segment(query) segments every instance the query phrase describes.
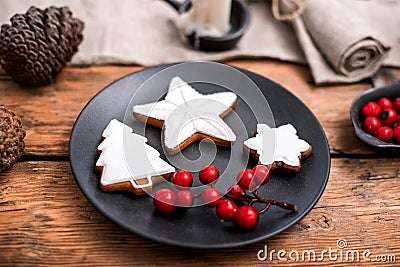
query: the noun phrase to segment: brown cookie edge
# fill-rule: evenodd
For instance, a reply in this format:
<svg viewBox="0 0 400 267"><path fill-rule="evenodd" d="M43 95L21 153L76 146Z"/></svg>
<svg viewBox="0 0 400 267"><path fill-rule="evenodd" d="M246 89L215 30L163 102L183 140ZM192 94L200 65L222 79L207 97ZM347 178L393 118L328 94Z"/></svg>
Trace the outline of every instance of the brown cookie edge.
<svg viewBox="0 0 400 267"><path fill-rule="evenodd" d="M134 188L130 182L126 181L127 182L122 182L108 185L104 185L100 183L100 188L104 191L126 191L131 192L136 195L143 195L152 191L152 186L146 187L142 189L143 188ZM157 176L153 176L151 177L152 181L153 184L157 184L165 180L169 180L173 177L173 173L168 173L163 175ZM141 178L143 179L134 180L136 181L138 185L145 184L147 183L147 178ZM101 173L103 172L103 166L96 166L95 169L96 172Z"/></svg>
<svg viewBox="0 0 400 267"><path fill-rule="evenodd" d="M306 151L301 153L299 157L299 165L297 166L292 166L285 163L281 161L277 161L273 162L270 166L266 166L271 170L281 169L284 171L291 173L296 173L300 171L301 169L301 163L302 159L309 157L312 153L312 146L310 145L309 149ZM262 165L259 160L259 156L256 150L251 149L244 145L244 150L248 151L250 157L254 159L258 162L258 164Z"/></svg>

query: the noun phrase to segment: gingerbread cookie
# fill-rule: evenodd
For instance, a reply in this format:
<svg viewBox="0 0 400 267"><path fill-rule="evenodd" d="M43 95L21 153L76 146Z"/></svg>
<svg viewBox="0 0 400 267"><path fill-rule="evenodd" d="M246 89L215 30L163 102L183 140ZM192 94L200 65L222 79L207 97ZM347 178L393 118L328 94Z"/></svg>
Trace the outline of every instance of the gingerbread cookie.
<svg viewBox="0 0 400 267"><path fill-rule="evenodd" d="M133 113L136 118L146 123L160 128L164 127L164 142L166 150L171 154L175 154L197 140L206 139L210 139L218 145L225 146L231 146L237 138L231 128L221 119L225 116L234 108L237 100L236 94L229 92L222 92L204 95L198 92L188 84L178 77L174 77L170 83L167 94L164 100L153 103L141 105L137 105L133 107Z"/></svg>
<svg viewBox="0 0 400 267"><path fill-rule="evenodd" d="M123 190L132 192L138 196L145 193L151 191L153 184L171 178L176 169L160 158L159 152L152 147L146 144L147 138L137 134L133 133L133 129L117 120L113 119L108 125L102 134L103 140L98 147L100 154L95 167L96 171L101 172L100 186L103 191L118 191Z"/></svg>
<svg viewBox="0 0 400 267"><path fill-rule="evenodd" d="M256 136L249 139L244 142L244 147L250 151L250 156L256 158L260 164L268 166L272 170L279 168L291 172L296 172L300 171L302 159L308 157L312 152L312 146L297 136L297 130L291 124L283 125L277 128L271 128L265 124L257 124Z"/></svg>

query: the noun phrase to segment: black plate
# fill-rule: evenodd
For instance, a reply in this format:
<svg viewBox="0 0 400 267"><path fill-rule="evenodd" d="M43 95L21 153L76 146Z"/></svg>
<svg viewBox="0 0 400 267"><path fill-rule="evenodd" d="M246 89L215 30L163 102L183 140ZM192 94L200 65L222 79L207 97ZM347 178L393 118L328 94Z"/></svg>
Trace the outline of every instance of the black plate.
<svg viewBox="0 0 400 267"><path fill-rule="evenodd" d="M257 228L248 232L239 231L230 223L221 223L212 208L202 207L193 208L185 213L171 216L163 216L155 213L150 196L136 197L126 193L110 193L102 192L99 187L99 175L93 171L97 158L96 149L101 140L101 133L111 119L115 118L123 121L126 109L130 104L131 97L146 79L171 65L163 65L145 69L122 78L108 86L100 92L88 103L79 116L71 133L70 146L70 160L72 171L81 190L93 205L110 219L131 232L159 242L178 246L196 248L214 248L235 247L256 242L273 236L293 225L308 213L321 196L328 180L330 168L330 154L324 131L314 115L300 100L284 88L264 77L242 69L237 69L246 75L259 86L269 103L275 118L276 125L291 123L297 128L300 137L308 141L313 147L313 154L302 162L302 167L299 173L289 175L278 171L272 174L269 183L260 190L260 194L268 198L294 203L298 205L298 212L292 212L274 207L261 216ZM234 110L243 121L248 135L252 136L257 123L247 106L239 99ZM160 151L163 157L160 141L160 129L147 126L146 133L150 144ZM230 153L230 148L219 148L214 163L220 170L225 168L227 157ZM198 145L194 144L185 149L185 154L198 153ZM160 85L160 90L166 91L167 85ZM250 159L248 167L254 166L254 162ZM231 175L236 177L236 170Z"/></svg>
<svg viewBox="0 0 400 267"><path fill-rule="evenodd" d="M398 144L390 143L382 141L368 133L363 130L362 125L362 120L360 112L363 105L370 101L375 101L382 97L387 97L393 99L400 96L400 84L394 84L389 86L374 88L367 90L356 97L351 105L350 114L355 131L357 137L372 148L379 152L395 155L400 155L400 145Z"/></svg>

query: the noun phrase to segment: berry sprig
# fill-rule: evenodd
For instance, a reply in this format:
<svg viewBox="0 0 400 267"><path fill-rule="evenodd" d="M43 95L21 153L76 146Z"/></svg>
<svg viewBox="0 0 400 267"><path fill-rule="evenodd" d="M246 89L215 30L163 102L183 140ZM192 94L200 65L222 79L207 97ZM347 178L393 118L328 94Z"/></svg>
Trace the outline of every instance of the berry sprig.
<svg viewBox="0 0 400 267"><path fill-rule="evenodd" d="M371 101L362 106L361 110L361 114L363 118L363 129L368 133L385 142L395 142L400 143L400 96L392 101L386 97L382 97L375 102Z"/></svg>
<svg viewBox="0 0 400 267"><path fill-rule="evenodd" d="M245 230L249 230L253 229L257 226L260 215L268 211L270 207L274 205L287 210L296 211L297 205L284 202L261 198L258 192L259 187L265 184L269 181L270 173L268 167L259 164L252 169L245 169L239 172L236 178L237 184L231 186L227 194L222 198L220 193L215 187L219 177L219 171L215 166L210 165L204 167L199 173L199 179L202 184L210 186L199 194L194 195L188 188L192 186L193 180L191 173L185 170L177 171L172 178L172 182L178 191L176 194L172 189L164 188L157 191L153 199L153 204L156 210L162 213L170 213L177 209L184 210L192 207L194 199L200 197L203 203L210 207L216 207L216 216L223 221L233 221L238 228ZM253 205L257 203L266 204L261 210L257 210Z"/></svg>
<svg viewBox="0 0 400 267"><path fill-rule="evenodd" d="M264 213L273 205L277 206L281 208L290 210L295 211L297 211L297 205L279 201L266 199L261 198L258 193L257 190L250 193L254 196L248 195L242 188L237 190L236 186L238 185L233 185L230 190L226 196L229 198L245 202L248 202L250 206L251 205L255 203L262 203L266 204L265 208L259 211L259 215ZM242 189L242 193L238 194Z"/></svg>

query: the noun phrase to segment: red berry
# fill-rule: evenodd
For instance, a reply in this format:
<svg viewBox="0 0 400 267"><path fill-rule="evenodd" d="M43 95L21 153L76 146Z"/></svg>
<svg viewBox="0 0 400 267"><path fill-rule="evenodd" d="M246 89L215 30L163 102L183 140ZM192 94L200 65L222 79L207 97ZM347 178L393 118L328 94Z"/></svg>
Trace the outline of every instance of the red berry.
<svg viewBox="0 0 400 267"><path fill-rule="evenodd" d="M184 170L180 170L176 172L175 172L173 176L172 181L178 188L181 187L191 187L193 181L192 174L188 171Z"/></svg>
<svg viewBox="0 0 400 267"><path fill-rule="evenodd" d="M394 139L398 142L400 142L400 126L396 126L393 131L393 135Z"/></svg>
<svg viewBox="0 0 400 267"><path fill-rule="evenodd" d="M192 193L188 190L184 190L180 191L176 194L175 205L182 208L187 208L191 207L194 197Z"/></svg>
<svg viewBox="0 0 400 267"><path fill-rule="evenodd" d="M208 188L202 192L201 196L203 203L205 203L207 206L212 207L217 206L220 200L221 196L218 190L214 188Z"/></svg>
<svg viewBox="0 0 400 267"><path fill-rule="evenodd" d="M373 101L369 102L362 107L361 112L362 116L367 117L371 117L377 116L379 115L381 111L381 107L375 102L371 102Z"/></svg>
<svg viewBox="0 0 400 267"><path fill-rule="evenodd" d="M394 107L393 106L392 102L391 101L391 100L386 97L384 97L380 98L377 102L377 103L381 108L383 110L390 108Z"/></svg>
<svg viewBox="0 0 400 267"><path fill-rule="evenodd" d="M379 119L375 117L367 117L364 121L363 128L366 132L371 133L371 134L378 130L381 126L381 123Z"/></svg>
<svg viewBox="0 0 400 267"><path fill-rule="evenodd" d="M243 197L245 194L244 190L240 185L236 184L232 186L231 186L228 192L228 194L236 197Z"/></svg>
<svg viewBox="0 0 400 267"><path fill-rule="evenodd" d="M390 108L386 109L379 115L379 117L380 119L382 124L390 126L394 124L397 120L397 113L394 109Z"/></svg>
<svg viewBox="0 0 400 267"><path fill-rule="evenodd" d="M375 132L375 137L376 137L381 140L386 142L390 140L391 139L393 134L393 130L389 127L385 126L381 127Z"/></svg>
<svg viewBox="0 0 400 267"><path fill-rule="evenodd" d="M208 165L208 166L203 167L199 173L199 179L201 183L205 185L208 184L213 183L217 180L219 175L219 171L216 167L212 165Z"/></svg>
<svg viewBox="0 0 400 267"><path fill-rule="evenodd" d="M235 214L234 219L235 224L241 229L248 230L253 229L257 226L258 220L258 212L253 206L247 205L245 205L238 208Z"/></svg>
<svg viewBox="0 0 400 267"><path fill-rule="evenodd" d="M176 197L176 195L171 189L165 188L156 192L156 193L153 199L153 204L156 210L163 213L169 213L173 211L174 209L174 204Z"/></svg>
<svg viewBox="0 0 400 267"><path fill-rule="evenodd" d="M393 102L393 107L399 114L400 112L400 97L397 97Z"/></svg>
<svg viewBox="0 0 400 267"><path fill-rule="evenodd" d="M226 221L234 220L233 219L237 210L237 206L235 202L233 200L227 199L223 199L225 200L220 200L219 203L216 208L216 213L219 219Z"/></svg>
<svg viewBox="0 0 400 267"><path fill-rule="evenodd" d="M250 189L249 188L254 176L254 171L250 169L244 169L237 174L236 179L238 183L242 188L248 190L246 189Z"/></svg>
<svg viewBox="0 0 400 267"><path fill-rule="evenodd" d="M266 166L262 165L258 165L254 167L253 166L254 175L256 179L257 184L266 184L269 180L270 174L269 170Z"/></svg>

